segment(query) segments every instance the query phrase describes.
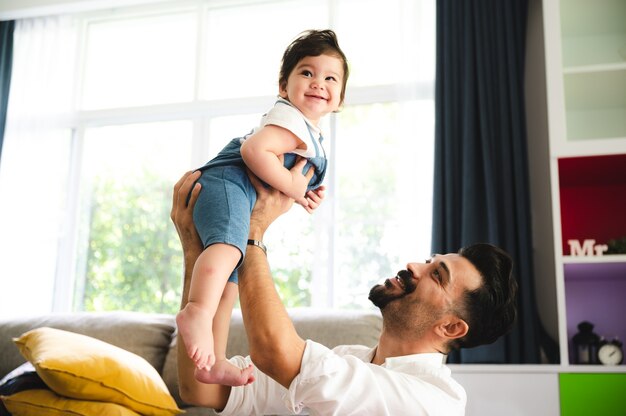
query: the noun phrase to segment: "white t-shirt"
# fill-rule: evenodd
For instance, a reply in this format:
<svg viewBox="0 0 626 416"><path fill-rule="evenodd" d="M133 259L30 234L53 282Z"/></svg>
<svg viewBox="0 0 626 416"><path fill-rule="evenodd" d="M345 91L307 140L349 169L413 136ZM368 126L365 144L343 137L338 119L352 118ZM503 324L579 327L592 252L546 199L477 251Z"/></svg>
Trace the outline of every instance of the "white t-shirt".
<svg viewBox="0 0 626 416"><path fill-rule="evenodd" d="M263 127L267 125L274 125L285 128L290 131L306 145L306 149L297 149L291 152L307 158L311 158L317 156L321 156L316 154L316 145L321 147L320 136L321 138L321 132L319 128L311 123L299 110L288 101L280 97L271 109L262 117L259 125L253 130L251 134L256 132ZM312 140L316 141L314 146Z"/></svg>
<svg viewBox="0 0 626 416"><path fill-rule="evenodd" d="M299 414L307 412L312 415L361 415L365 416L438 415L465 415L466 391L452 378L450 369L444 364L445 355L437 353L418 354L389 358L380 366L370 363L376 349L362 346L339 346L331 350L320 344L307 339L300 373L287 389L256 369L254 382L246 386L232 388L227 405L220 415L230 415ZM250 358L237 356L230 360L241 369L251 363Z"/></svg>

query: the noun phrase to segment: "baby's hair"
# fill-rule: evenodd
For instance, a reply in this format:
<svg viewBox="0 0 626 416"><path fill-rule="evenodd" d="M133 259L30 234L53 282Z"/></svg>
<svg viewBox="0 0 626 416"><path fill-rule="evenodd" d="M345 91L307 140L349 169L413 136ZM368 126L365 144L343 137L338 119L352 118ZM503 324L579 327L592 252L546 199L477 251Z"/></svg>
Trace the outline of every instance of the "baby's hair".
<svg viewBox="0 0 626 416"><path fill-rule="evenodd" d="M342 50L340 49L336 35L331 29L325 30L308 30L301 33L286 49L283 55L279 76L279 85L282 90L286 87L288 78L291 72L302 59L309 56L319 56L323 54L331 55L339 58L342 62L344 74L343 79L343 83L340 98L343 103L347 81L349 75L348 62Z"/></svg>

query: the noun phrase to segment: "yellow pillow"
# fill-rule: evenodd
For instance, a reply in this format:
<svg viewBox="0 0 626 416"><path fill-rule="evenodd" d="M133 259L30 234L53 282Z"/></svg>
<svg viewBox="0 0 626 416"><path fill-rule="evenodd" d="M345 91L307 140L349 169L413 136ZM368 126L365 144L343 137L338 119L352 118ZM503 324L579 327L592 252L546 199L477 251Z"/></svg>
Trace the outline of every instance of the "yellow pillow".
<svg viewBox="0 0 626 416"><path fill-rule="evenodd" d="M35 368L38 374L50 389L62 396L78 399L117 403L143 415L174 415L182 412L177 406L158 372L142 357L120 348L91 337L57 329L42 327L25 333L14 341L22 354Z"/></svg>
<svg viewBox="0 0 626 416"><path fill-rule="evenodd" d="M2 399L8 411L14 416L92 416L96 415L119 416L140 416L139 414L118 404L93 401L87 401L64 398L57 395L49 390L39 389L23 391L9 396L2 396Z"/></svg>

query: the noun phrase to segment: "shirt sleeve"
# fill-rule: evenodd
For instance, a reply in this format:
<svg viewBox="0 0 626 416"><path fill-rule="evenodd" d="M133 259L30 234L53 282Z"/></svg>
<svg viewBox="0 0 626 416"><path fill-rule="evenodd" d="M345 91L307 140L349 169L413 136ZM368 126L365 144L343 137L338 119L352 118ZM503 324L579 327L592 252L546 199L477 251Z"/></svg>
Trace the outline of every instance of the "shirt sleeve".
<svg viewBox="0 0 626 416"><path fill-rule="evenodd" d="M352 355L341 356L320 344L307 340L300 373L292 382L284 399L285 404L290 412L296 414L305 408L310 409L311 414L328 415L332 414L351 415L397 415L401 414L424 415L464 415L464 404L441 389L427 377L422 377L393 370L365 362Z"/></svg>
<svg viewBox="0 0 626 416"><path fill-rule="evenodd" d="M315 148L312 142L311 135L306 121L304 117L297 109L287 102L279 100L269 112L264 117L260 126L271 125L275 125L286 129L290 131L306 145L306 149L298 149L293 152L305 157L315 157Z"/></svg>
<svg viewBox="0 0 626 416"><path fill-rule="evenodd" d="M245 386L232 387L226 407L220 412L215 412L219 415L228 416L278 414L289 414L289 410L285 407L283 398L287 391L284 387L258 370L255 365L254 370L255 381ZM235 356L228 361L240 368L244 368L253 362L248 357Z"/></svg>

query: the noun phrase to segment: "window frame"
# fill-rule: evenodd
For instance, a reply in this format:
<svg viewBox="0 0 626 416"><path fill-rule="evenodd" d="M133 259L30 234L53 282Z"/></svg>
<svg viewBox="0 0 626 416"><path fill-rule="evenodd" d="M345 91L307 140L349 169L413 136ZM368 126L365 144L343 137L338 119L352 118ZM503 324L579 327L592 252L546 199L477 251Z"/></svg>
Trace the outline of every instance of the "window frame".
<svg viewBox="0 0 626 416"><path fill-rule="evenodd" d="M211 8L280 2L280 0L243 0L238 2L215 1L206 2L194 1L171 4L133 6L112 11L89 12L75 17L80 21L78 53L77 78L75 97L76 113L67 126L72 130L71 161L67 184L68 194L63 229L60 237L52 307L54 312L65 312L73 310L73 301L77 279L78 215L80 182L82 167L82 158L86 130L92 127L173 120L190 120L193 126L193 135L190 159L190 166L198 166L205 162L205 157L208 153L209 142L207 138L211 121L215 117L258 113L260 109L268 108L276 96L260 96L229 99L206 100L198 98L201 90L205 45L205 17ZM80 97L83 85L85 49L87 45L85 38L89 24L114 19L185 12L197 12L198 24L196 66L194 85L194 98L191 102L96 110L79 110ZM329 117L330 155L330 168L326 180L329 186L324 208L326 212L322 221L321 216L314 217L314 227L327 227L329 238L327 267L314 267L313 274L312 291L319 290L312 294L312 307L334 307L333 283L335 272L334 245L335 233L333 229L336 219L335 169L335 142L337 115L331 113ZM400 102L419 99L434 99L434 80L385 85L349 87L344 107L382 103ZM328 0L329 26L333 29L336 9L336 0Z"/></svg>

